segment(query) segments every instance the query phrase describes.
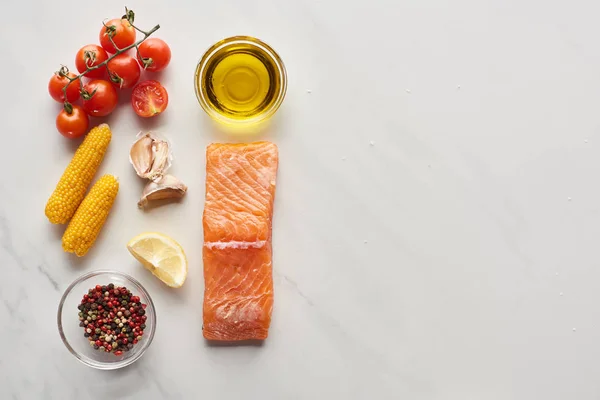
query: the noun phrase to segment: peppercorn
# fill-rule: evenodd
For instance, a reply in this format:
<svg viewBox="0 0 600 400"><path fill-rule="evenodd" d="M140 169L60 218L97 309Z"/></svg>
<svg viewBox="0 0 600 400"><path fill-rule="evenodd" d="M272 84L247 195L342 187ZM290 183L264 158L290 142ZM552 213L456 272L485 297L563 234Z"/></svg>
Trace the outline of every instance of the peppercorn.
<svg viewBox="0 0 600 400"><path fill-rule="evenodd" d="M96 351L97 350L99 349L99 346L96 344L94 344L93 347Z"/></svg>
<svg viewBox="0 0 600 400"><path fill-rule="evenodd" d="M111 283L107 285L107 288L110 290L114 289L114 285L115 284Z"/></svg>
<svg viewBox="0 0 600 400"><path fill-rule="evenodd" d="M137 313L137 314L141 316L145 314L145 310L142 308L138 310Z"/></svg>
<svg viewBox="0 0 600 400"><path fill-rule="evenodd" d="M90 336L89 333L85 332L84 334L84 338L85 336L86 338Z"/></svg>
<svg viewBox="0 0 600 400"><path fill-rule="evenodd" d="M141 324L140 327L143 331L146 327L146 325L145 324Z"/></svg>

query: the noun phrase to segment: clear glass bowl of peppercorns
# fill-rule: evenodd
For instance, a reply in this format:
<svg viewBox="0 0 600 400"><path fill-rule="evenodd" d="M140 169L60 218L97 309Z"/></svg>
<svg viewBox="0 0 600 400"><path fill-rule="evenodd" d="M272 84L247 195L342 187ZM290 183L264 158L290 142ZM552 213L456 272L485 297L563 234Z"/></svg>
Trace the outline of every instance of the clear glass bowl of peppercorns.
<svg viewBox="0 0 600 400"><path fill-rule="evenodd" d="M129 275L115 271L104 270L91 272L78 278L67 288L60 301L57 318L59 333L67 349L78 359L85 364L94 368L108 370L121 368L131 364L140 358L151 343L154 335L156 323L156 315L151 297L142 285Z"/></svg>

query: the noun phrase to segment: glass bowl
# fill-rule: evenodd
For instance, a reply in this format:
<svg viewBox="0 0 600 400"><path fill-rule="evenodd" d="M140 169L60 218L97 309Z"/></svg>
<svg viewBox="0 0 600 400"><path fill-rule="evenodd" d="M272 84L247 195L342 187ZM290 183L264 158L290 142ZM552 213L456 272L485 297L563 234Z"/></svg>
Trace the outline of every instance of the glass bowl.
<svg viewBox="0 0 600 400"><path fill-rule="evenodd" d="M151 297L142 285L129 275L120 272L109 270L102 270L88 273L78 278L67 288L62 297L58 308L57 321L59 333L63 342L72 355L85 364L96 369L109 370L121 368L131 364L140 358L151 344L154 336L156 325L156 313ZM141 340L130 350L119 356L112 353L94 349L84 335L83 327L79 327L78 307L84 294L97 285L107 285L111 283L117 286L124 286L131 291L133 295L140 297L141 304L146 304L146 317L144 333Z"/></svg>
<svg viewBox="0 0 600 400"><path fill-rule="evenodd" d="M287 89L287 74L283 61L272 47L258 39L250 36L234 36L222 40L214 44L206 51L197 65L194 77L194 83L196 96L203 110L215 121L225 126L242 128L250 126L264 125L275 113L281 105L285 97ZM226 54L237 51L252 54L262 60L270 74L272 82L278 82L274 87L274 92L268 106L256 113L251 112L247 115L240 114L232 116L219 112L215 107L215 101L206 84L206 80L215 64Z"/></svg>

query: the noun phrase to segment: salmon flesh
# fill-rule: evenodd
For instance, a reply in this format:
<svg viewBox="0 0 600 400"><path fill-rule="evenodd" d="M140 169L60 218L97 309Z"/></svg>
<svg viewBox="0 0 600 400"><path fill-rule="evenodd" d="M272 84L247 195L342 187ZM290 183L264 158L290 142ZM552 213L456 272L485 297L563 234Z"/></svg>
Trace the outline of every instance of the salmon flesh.
<svg viewBox="0 0 600 400"><path fill-rule="evenodd" d="M267 339L273 305L272 250L271 242L273 209L278 163L278 150L275 144L268 142L257 142L246 144L211 144L206 150L206 196L203 217L204 238L203 255L205 287L203 310L203 336L208 340L233 341L257 339Z"/></svg>

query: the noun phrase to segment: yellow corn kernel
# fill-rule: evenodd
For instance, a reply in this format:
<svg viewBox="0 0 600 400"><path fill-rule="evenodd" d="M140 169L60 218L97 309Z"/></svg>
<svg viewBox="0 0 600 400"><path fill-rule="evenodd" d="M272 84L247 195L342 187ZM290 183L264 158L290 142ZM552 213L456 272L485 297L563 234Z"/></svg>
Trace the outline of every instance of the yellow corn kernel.
<svg viewBox="0 0 600 400"><path fill-rule="evenodd" d="M62 238L62 246L64 251L74 253L78 256L84 256L93 245L97 237L107 218L115 199L119 188L119 184L116 178L111 175L104 175L96 182L80 205L68 226Z"/></svg>
<svg viewBox="0 0 600 400"><path fill-rule="evenodd" d="M56 224L63 224L68 222L75 213L84 197L87 190L102 161L111 138L111 132L108 124L102 124L91 129L84 140L75 153L70 163L65 170L54 191L46 205L45 214L51 223Z"/></svg>

